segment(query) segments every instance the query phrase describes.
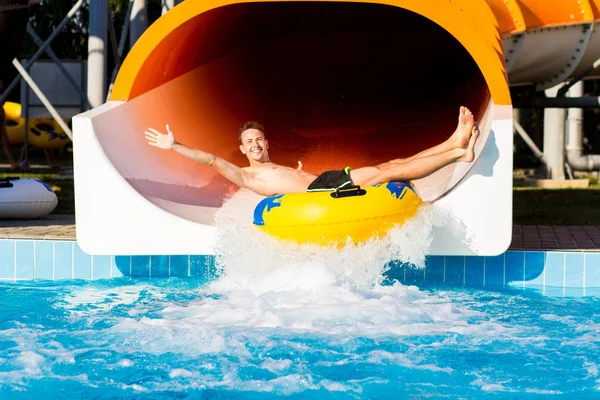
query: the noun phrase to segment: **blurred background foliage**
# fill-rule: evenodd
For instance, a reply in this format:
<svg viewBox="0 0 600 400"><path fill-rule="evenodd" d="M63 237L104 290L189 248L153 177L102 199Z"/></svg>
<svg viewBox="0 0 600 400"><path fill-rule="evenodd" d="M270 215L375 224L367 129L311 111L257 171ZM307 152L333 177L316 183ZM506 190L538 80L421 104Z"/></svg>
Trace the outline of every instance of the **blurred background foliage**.
<svg viewBox="0 0 600 400"><path fill-rule="evenodd" d="M80 9L61 31L51 44L52 49L60 59L71 60L81 60L87 58L87 42L89 15L88 1L84 3ZM29 13L29 22L41 39L45 41L57 27L76 2L72 0L42 0L40 4L31 6ZM129 0L108 0L110 7L110 16L109 20L114 26L118 41L121 35L129 2ZM161 16L161 0L147 0L148 26ZM38 47L27 33L20 54L20 58L29 58L37 51ZM108 43L109 67L113 62L109 38ZM41 59L49 58L45 52ZM130 48L128 40L126 50ZM92 0L96 1L108 1L106 0Z"/></svg>

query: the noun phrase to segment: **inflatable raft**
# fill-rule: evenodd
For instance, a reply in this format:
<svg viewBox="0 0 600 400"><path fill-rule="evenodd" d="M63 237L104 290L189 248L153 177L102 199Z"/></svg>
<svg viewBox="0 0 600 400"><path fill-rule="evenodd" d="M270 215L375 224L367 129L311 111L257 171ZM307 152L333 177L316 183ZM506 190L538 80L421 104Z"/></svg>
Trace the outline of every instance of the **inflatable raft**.
<svg viewBox="0 0 600 400"><path fill-rule="evenodd" d="M28 144L42 148L60 148L68 144L70 140L67 135L53 118L28 118ZM25 141L25 119L21 117L21 104L10 102L6 102L3 107L6 114L5 128L6 127L9 143L14 144L23 144Z"/></svg>
<svg viewBox="0 0 600 400"><path fill-rule="evenodd" d="M56 206L58 201L56 195L50 187L45 183L39 180L30 178L2 178L0 181L0 219L36 219L48 215Z"/></svg>
<svg viewBox="0 0 600 400"><path fill-rule="evenodd" d="M344 245L348 239L355 243L363 242L371 238L384 236L392 227L401 225L416 214L422 202L412 185L402 182L389 182L375 186L362 188L356 186L335 191L287 194L268 197L262 200L256 207L254 213L254 224L266 233L285 241L323 245Z"/></svg>

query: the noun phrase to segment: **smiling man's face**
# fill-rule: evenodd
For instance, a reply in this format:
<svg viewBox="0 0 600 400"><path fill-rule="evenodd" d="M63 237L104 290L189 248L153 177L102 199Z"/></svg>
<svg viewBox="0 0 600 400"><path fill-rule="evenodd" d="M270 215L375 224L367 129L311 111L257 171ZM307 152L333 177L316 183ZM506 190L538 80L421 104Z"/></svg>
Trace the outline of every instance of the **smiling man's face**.
<svg viewBox="0 0 600 400"><path fill-rule="evenodd" d="M242 153L246 155L251 164L269 162L268 151L268 142L265 138L264 134L261 130L250 128L241 133L241 142L240 149Z"/></svg>

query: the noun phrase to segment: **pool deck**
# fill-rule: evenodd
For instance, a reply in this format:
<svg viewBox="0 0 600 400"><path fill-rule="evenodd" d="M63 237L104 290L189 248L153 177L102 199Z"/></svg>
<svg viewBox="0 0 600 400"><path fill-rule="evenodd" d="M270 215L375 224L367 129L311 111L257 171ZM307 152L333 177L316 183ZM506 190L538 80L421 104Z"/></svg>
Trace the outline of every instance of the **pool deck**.
<svg viewBox="0 0 600 400"><path fill-rule="evenodd" d="M545 250L600 251L600 227L596 226L543 226L513 225L513 234L512 243L509 250ZM0 239L27 239L50 240L76 240L75 217L71 215L51 215L43 219L37 220L18 220L0 221Z"/></svg>
<svg viewBox="0 0 600 400"><path fill-rule="evenodd" d="M27 239L50 240L76 240L75 218L74 215L50 215L42 219L36 220L0 220L0 239Z"/></svg>

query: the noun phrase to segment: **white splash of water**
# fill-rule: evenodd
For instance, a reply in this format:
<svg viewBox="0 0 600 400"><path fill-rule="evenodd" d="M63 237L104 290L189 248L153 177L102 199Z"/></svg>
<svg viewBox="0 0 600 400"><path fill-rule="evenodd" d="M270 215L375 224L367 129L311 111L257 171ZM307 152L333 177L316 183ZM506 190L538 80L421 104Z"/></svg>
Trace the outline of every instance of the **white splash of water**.
<svg viewBox="0 0 600 400"><path fill-rule="evenodd" d="M107 312L112 308L119 305L126 305L135 303L138 300L143 289L137 286L121 286L118 293L111 289L105 289L89 287L81 291L77 290L67 294L64 299L64 308L69 310L72 314L82 313L89 314L89 309L94 308L99 315ZM156 296L162 296L158 292Z"/></svg>
<svg viewBox="0 0 600 400"><path fill-rule="evenodd" d="M335 279L358 288L372 288L380 283L387 264L392 261L400 261L413 264L416 268L424 268L425 259L434 238L435 228L451 223L455 219L448 209L437 205L424 205L416 215L402 226L394 228L383 238L375 238L362 244L354 244L349 241L342 249L282 242L260 231L251 224L254 207L262 198L247 191L240 191L224 205L217 215L216 223L219 228L217 253L219 266L225 277L215 285L215 289L240 288L254 287L258 292L286 288L292 281L296 287L306 288L306 284L315 289L319 288L313 285L330 286Z"/></svg>
<svg viewBox="0 0 600 400"><path fill-rule="evenodd" d="M435 295L398 283L382 285L386 265L390 260L417 261L423 258L431 241L433 227L444 223L444 212L434 207L426 208L404 227L398 228L385 238L358 245L349 244L342 249L281 243L251 226L253 208L261 199L249 192L243 193L230 203L219 213L220 245L218 260L222 275L200 291L198 299L182 304L170 303L160 311L161 318L140 318L130 311L128 318L120 318L109 330L123 340L119 343L136 352L143 346L143 352L154 354L174 353L197 357L206 354L229 354L242 359L253 359L248 350L248 342L266 340L261 332L265 329L274 329L279 332L326 335L334 346L336 341L354 337L371 338L452 333L496 336L507 329L493 322L470 324L466 320L477 313L456 306L444 296ZM290 364L266 361L263 366L266 371L285 373ZM427 364L423 368L434 370L439 367ZM312 349L299 349L302 353Z"/></svg>
<svg viewBox="0 0 600 400"><path fill-rule="evenodd" d="M205 289L206 297L182 307L174 306L164 310L165 319L179 318L183 315L197 323L215 328L238 326L252 328L278 328L334 334L363 336L424 334L453 331L463 333L481 328L468 326L464 319L471 314L469 310L460 310L445 299L436 298L413 287L399 284L383 285L384 273L390 260L400 260L422 266L433 237L433 229L451 221L451 217L442 207L426 206L410 221L403 226L392 230L385 238L376 239L357 245L349 243L341 249L280 242L255 228L251 222L254 208L261 198L248 191L240 191L235 197L224 205L216 217L219 230L218 266L222 275ZM498 325L488 325L483 331L503 330Z"/></svg>
<svg viewBox="0 0 600 400"><path fill-rule="evenodd" d="M4 367L0 372L0 388L9 387L13 390L21 390L21 386L26 388L29 381L45 377L67 381L87 382L88 378L87 374L69 375L58 375L53 372L53 366L59 364L75 364L76 351L69 350L60 343L54 340L46 341L45 337L53 334L53 330L44 331L42 326L29 327L25 324L20 323L14 328L0 331L0 339L11 338L15 345L9 350L14 357L4 358L0 356L0 366Z"/></svg>
<svg viewBox="0 0 600 400"><path fill-rule="evenodd" d="M469 318L477 313L454 304L443 294L436 295L397 282L391 285L382 284L388 263L393 260L409 262L422 267L436 228L450 222L452 217L441 207L427 206L404 226L392 230L386 237L358 245L349 243L342 249L283 243L261 232L252 225L252 212L260 198L248 192L242 192L223 207L216 219L220 230L218 260L221 276L198 291L198 299L181 303L168 300L164 292L148 285L139 285L110 288L85 287L66 295L61 304L75 318L105 318L117 306L126 308L127 312L109 317L110 324L97 339L87 337L86 345L95 348L107 347L122 357L106 367L111 370L134 368L139 364L138 353L157 355L179 355L185 359L205 359L198 368L191 369L184 365L174 366L168 373L171 381L146 383L142 385L114 382L123 389L144 392L151 390L202 387L295 394L306 390L328 390L361 393L362 387L375 377L366 377L364 381L338 381L315 376L310 369L287 358L256 358L257 348L293 348L300 353L319 352L326 362L341 364L358 362L395 364L410 368L453 374L452 370L422 358L411 358L399 353L375 351L358 360L351 350L331 351L332 360L327 360L330 350L285 339L298 336L325 337L330 346L345 348L353 338L370 338L387 340L391 337L455 334L497 337L507 333L508 329L494 322L469 323ZM43 375L50 375L45 366L50 364L47 351L37 351L38 358L25 354L21 361L25 367L41 368ZM248 381L239 370L252 365L277 377ZM142 299L148 295L162 303L158 309Z"/></svg>

